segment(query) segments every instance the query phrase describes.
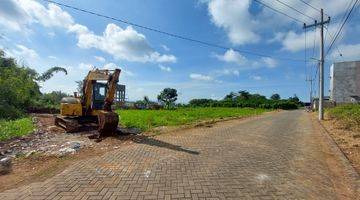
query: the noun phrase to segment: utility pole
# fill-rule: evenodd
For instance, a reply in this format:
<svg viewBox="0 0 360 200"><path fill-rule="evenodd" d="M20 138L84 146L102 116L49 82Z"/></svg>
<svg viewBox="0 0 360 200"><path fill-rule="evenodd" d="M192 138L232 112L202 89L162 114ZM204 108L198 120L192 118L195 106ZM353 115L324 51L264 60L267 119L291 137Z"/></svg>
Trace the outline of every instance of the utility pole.
<svg viewBox="0 0 360 200"><path fill-rule="evenodd" d="M305 81L310 83L310 103L312 106L313 92L313 88L312 87L314 79L313 80L311 76L309 79L308 77Z"/></svg>
<svg viewBox="0 0 360 200"><path fill-rule="evenodd" d="M324 24L326 24L330 22L330 17L325 21L324 22L323 15L323 9L320 10L321 18L320 23L318 23L315 19L315 23L310 25L306 25L304 22L304 29L312 27L320 27L320 47L319 74L319 116L319 120L323 120L324 118L323 108L324 104L324 39L323 41L324 35L323 28Z"/></svg>

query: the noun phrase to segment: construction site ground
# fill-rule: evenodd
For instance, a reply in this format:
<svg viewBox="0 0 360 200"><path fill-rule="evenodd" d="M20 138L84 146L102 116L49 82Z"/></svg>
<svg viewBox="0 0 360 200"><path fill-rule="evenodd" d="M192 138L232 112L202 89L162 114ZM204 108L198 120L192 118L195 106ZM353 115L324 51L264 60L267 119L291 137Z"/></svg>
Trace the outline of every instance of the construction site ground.
<svg viewBox="0 0 360 200"><path fill-rule="evenodd" d="M241 120L235 119L206 126L202 126L183 130L179 129L168 133L155 136L129 134L104 140L98 143L87 138L92 131L71 135L65 134L62 143L61 149L67 148L67 144L80 144L80 149L72 153L60 156L51 154L44 160L35 153L26 154L15 163L14 170L10 175L0 176L1 193L0 199L355 199L359 198L359 175L322 126L307 113L301 110L270 113ZM63 135L63 133L53 130L51 134ZM50 123L44 127L55 129ZM21 181L16 181L23 176L28 177ZM60 151L56 148L48 152ZM11 177L16 184L11 185ZM32 171L30 167L38 167Z"/></svg>

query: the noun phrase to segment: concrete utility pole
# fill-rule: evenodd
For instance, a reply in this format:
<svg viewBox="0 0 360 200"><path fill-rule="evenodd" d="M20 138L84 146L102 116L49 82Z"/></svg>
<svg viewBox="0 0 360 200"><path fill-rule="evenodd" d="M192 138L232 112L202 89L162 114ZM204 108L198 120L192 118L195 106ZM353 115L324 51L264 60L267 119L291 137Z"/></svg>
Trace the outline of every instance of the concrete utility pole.
<svg viewBox="0 0 360 200"><path fill-rule="evenodd" d="M310 78L306 78L308 79L304 80L310 83L310 103L312 106L313 92L313 88L312 87L314 79L313 80L311 76Z"/></svg>
<svg viewBox="0 0 360 200"><path fill-rule="evenodd" d="M323 41L324 35L323 28L324 24L331 22L330 21L330 17L325 21L324 22L323 15L323 9L321 9L320 12L321 16L321 20L319 24L315 19L315 23L310 25L308 25L304 24L304 29L312 27L316 27L320 26L320 47L319 74L319 120L323 120L324 118L323 108L324 102L324 39Z"/></svg>

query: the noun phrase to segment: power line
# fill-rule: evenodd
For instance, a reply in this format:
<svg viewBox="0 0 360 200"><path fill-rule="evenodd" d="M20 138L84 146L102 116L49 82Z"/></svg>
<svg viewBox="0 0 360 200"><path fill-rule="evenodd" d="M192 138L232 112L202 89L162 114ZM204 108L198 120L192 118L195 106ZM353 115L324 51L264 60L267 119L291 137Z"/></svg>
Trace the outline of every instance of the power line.
<svg viewBox="0 0 360 200"><path fill-rule="evenodd" d="M80 8L66 4L61 3L50 0L43 0L43 1L61 6L89 14L108 19L122 23L134 26L140 28L158 33L172 37L184 40L201 44L206 46L213 47L225 50L229 50L231 49L240 53L242 53L256 56L263 57L275 58L281 60L287 60L291 61L304 62L304 60L284 57L279 57L250 51L233 48L204 41L191 38L172 33L153 28L146 26L145 26L128 21L109 16ZM312 61L307 61L310 62Z"/></svg>
<svg viewBox="0 0 360 200"><path fill-rule="evenodd" d="M289 8L297 12L298 13L303 15L311 19L316 20L316 19L306 14L291 6L279 0L276 0L276 1Z"/></svg>
<svg viewBox="0 0 360 200"><path fill-rule="evenodd" d="M306 34L307 32L305 28L304 30L304 46L305 50L304 48L304 54L305 68L305 74L307 74L307 61L306 63L307 57L307 46L306 42L307 44L307 39Z"/></svg>
<svg viewBox="0 0 360 200"><path fill-rule="evenodd" d="M281 11L266 4L259 0L253 0L256 2L274 11L275 12L277 12L294 20L300 23L304 23L304 22L287 14Z"/></svg>
<svg viewBox="0 0 360 200"><path fill-rule="evenodd" d="M326 55L328 54L334 44L343 28L345 24L349 18L351 14L359 0L356 0L353 4L351 8L351 9L346 16L346 17L337 33L336 34L329 47L327 50Z"/></svg>
<svg viewBox="0 0 360 200"><path fill-rule="evenodd" d="M322 11L318 8L303 0L298 0L305 4L317 11L320 12ZM325 12L324 14L329 17L329 14L328 16Z"/></svg>
<svg viewBox="0 0 360 200"><path fill-rule="evenodd" d="M326 32L330 38L330 40L333 40L334 38L326 26L324 26L324 27L326 31ZM340 56L342 57L343 54L341 52L337 46L335 46Z"/></svg>
<svg viewBox="0 0 360 200"><path fill-rule="evenodd" d="M307 5L315 10L320 12L321 10L313 6L307 2L303 0L298 0L300 1Z"/></svg>

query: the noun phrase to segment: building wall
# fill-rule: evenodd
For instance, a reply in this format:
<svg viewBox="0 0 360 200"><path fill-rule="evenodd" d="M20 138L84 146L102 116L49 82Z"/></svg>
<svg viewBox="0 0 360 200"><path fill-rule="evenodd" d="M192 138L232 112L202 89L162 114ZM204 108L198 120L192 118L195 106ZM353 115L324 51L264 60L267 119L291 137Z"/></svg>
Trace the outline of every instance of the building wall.
<svg viewBox="0 0 360 200"><path fill-rule="evenodd" d="M353 61L351 62L343 62L335 63L331 66L330 73L330 99L338 103L351 103L351 96L360 96L360 61Z"/></svg>

